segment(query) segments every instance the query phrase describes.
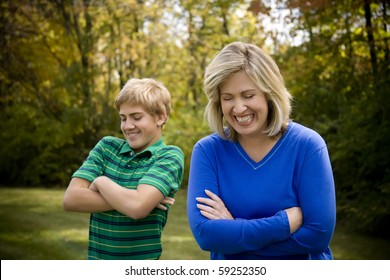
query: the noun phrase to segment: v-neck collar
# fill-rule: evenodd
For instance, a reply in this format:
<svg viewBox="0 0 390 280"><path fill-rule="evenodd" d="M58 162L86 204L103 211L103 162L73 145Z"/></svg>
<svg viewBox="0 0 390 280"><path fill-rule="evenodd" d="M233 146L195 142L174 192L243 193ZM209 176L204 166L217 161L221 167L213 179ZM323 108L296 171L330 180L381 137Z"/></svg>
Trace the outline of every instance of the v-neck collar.
<svg viewBox="0 0 390 280"><path fill-rule="evenodd" d="M255 170L259 169L261 167L267 163L274 155L283 143L287 137L291 129L294 124L291 120L287 127L286 131L282 136L275 144L269 152L258 162L255 161L251 158L249 156L238 141L233 142L233 144L237 151L244 160Z"/></svg>

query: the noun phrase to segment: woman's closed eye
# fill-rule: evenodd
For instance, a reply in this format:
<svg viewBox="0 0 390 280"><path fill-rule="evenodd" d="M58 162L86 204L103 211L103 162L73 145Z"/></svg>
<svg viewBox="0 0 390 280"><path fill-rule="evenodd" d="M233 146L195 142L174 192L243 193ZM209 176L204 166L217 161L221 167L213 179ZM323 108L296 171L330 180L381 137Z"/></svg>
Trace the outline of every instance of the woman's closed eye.
<svg viewBox="0 0 390 280"><path fill-rule="evenodd" d="M225 101L227 101L233 99L233 97L232 96L227 94L223 94L222 96L221 94L221 99Z"/></svg>

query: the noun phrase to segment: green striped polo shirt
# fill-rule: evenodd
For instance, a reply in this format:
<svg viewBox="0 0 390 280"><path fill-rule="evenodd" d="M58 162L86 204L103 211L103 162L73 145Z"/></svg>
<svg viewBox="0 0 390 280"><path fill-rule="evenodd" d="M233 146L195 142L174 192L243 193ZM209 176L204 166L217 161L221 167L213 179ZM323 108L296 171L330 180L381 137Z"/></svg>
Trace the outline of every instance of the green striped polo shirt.
<svg viewBox="0 0 390 280"><path fill-rule="evenodd" d="M134 153L127 141L119 138L108 136L99 141L80 168L72 176L82 178L92 182L96 177L104 175L123 187L130 189L136 189L139 184L146 184L154 186L161 191L164 196L172 196L181 187L184 165L184 155L180 148L173 146L165 145L161 139L138 154ZM115 210L98 213L91 213L90 218L88 254L88 259L158 259L162 253L161 234L167 220L167 212L156 208L146 218L135 220Z"/></svg>

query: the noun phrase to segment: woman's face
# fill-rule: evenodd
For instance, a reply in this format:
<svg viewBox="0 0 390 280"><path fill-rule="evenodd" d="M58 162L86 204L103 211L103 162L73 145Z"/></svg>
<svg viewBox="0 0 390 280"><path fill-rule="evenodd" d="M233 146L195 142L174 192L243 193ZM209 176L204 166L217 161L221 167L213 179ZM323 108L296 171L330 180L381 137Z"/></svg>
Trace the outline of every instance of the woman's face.
<svg viewBox="0 0 390 280"><path fill-rule="evenodd" d="M264 135L263 132L267 127L268 103L265 96L250 78L243 69L240 71L233 74L223 83L220 89L220 98L223 114L226 120L230 125L239 135L239 137L248 137L260 135Z"/></svg>

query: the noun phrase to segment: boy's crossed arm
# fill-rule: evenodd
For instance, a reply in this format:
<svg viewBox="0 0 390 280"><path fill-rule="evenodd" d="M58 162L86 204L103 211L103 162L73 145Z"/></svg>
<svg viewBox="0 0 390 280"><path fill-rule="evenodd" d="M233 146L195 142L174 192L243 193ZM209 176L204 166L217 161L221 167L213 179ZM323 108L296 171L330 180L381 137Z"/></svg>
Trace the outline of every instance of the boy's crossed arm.
<svg viewBox="0 0 390 280"><path fill-rule="evenodd" d="M174 204L174 199L169 197L164 197L160 190L153 186L145 184L138 185L137 189L126 189L111 180L105 176L100 176L93 181L90 188L93 190L98 191L107 202L111 205L115 205L115 209L123 214L135 219L141 219L146 217L154 208L158 207L161 209L166 210L167 208L160 203Z"/></svg>
<svg viewBox="0 0 390 280"><path fill-rule="evenodd" d="M115 209L123 214L135 219L140 219L146 217L155 207L166 211L167 207L163 204L173 205L175 200L170 197L164 197L162 193L158 189L153 186L144 184L139 185L136 189L126 189L104 176L99 176L91 183L87 180L75 177L71 181L64 197L64 209L68 211L85 212L101 212Z"/></svg>

